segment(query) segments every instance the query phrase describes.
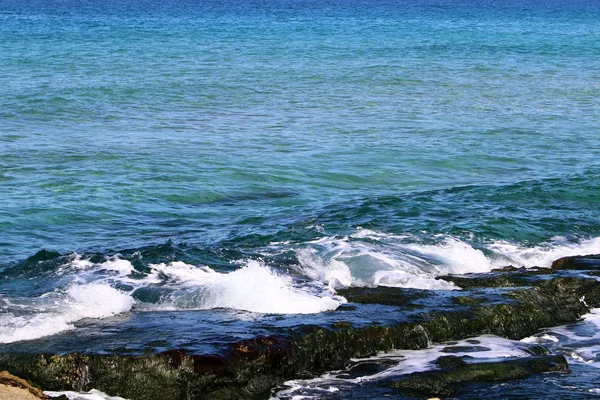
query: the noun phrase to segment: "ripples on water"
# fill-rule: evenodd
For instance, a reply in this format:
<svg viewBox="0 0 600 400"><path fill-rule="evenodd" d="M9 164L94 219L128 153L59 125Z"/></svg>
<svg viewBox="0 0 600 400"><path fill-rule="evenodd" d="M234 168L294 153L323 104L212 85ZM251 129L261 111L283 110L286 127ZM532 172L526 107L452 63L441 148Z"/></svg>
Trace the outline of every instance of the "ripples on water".
<svg viewBox="0 0 600 400"><path fill-rule="evenodd" d="M2 26L0 174L4 194L0 224L8 233L0 250L5 259L21 259L44 247L67 251L159 243L169 238L213 244L241 230L262 232L264 221L275 217L284 225L315 216L323 207L334 208L341 202L395 196L468 185L483 185L472 201L494 213L503 206L498 185L524 185L520 206L523 220L543 217L548 207L529 207L528 184L534 191L548 179L563 179L569 191L589 188L582 204L568 204L586 210L585 199L597 194L598 158L596 133L598 85L597 5L592 2L503 2L496 4L463 4L456 2L413 1L400 4L389 2L208 2L94 2L1 2ZM537 241L576 232L559 227L536 236L537 227L499 211L495 216L515 225L524 237L534 236ZM464 205L433 198L434 207L465 214ZM394 228L394 233L416 232L424 222L419 223ZM565 202L549 200L549 207L565 208ZM595 226L596 216L575 221ZM442 216L432 220L456 223L460 220ZM521 234L512 232L493 237L510 239ZM349 217L344 225L359 225ZM269 197L275 192L295 195Z"/></svg>

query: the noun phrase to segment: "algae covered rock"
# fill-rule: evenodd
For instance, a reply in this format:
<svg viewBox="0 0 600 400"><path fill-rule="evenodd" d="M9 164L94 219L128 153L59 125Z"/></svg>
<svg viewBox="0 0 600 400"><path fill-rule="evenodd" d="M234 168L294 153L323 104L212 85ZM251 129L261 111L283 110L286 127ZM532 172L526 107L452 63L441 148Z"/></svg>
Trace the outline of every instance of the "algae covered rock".
<svg viewBox="0 0 600 400"><path fill-rule="evenodd" d="M503 361L466 364L463 360L457 357L447 356L441 357L435 362L445 369L415 373L389 383L390 387L410 393L416 393L429 396L453 396L457 394L462 384L477 382L495 382L526 378L532 374L546 372L557 372L566 373L570 372L565 356L548 356L528 357Z"/></svg>
<svg viewBox="0 0 600 400"><path fill-rule="evenodd" d="M380 286L372 288L364 287L354 287L337 290L338 295L345 297L349 302L365 304L377 304L395 306L405 306L417 299L420 299L429 295L428 291L424 290L410 289L404 289L393 287Z"/></svg>

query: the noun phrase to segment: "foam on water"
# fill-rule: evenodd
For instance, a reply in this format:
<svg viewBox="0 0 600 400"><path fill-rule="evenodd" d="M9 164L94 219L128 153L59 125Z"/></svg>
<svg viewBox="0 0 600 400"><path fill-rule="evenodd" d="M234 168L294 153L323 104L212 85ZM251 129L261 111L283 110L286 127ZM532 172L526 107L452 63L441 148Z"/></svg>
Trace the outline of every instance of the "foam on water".
<svg viewBox="0 0 600 400"><path fill-rule="evenodd" d="M521 246L504 241L496 241L486 247L497 256L494 264L497 265L500 261L507 262L516 266L532 267L536 266L543 267L550 267L552 262L562 257L579 255L596 254L600 253L600 238L592 238L576 243L572 243L568 241L563 237L555 237L551 241L532 247Z"/></svg>
<svg viewBox="0 0 600 400"><path fill-rule="evenodd" d="M93 264L90 260L84 259L78 254L74 254L74 257L69 264L79 270L88 270L93 267L96 270L105 270L123 277L131 274L134 270L133 265L127 260L122 259L117 255L111 257L105 262L98 264Z"/></svg>
<svg viewBox="0 0 600 400"><path fill-rule="evenodd" d="M352 364L348 370L335 371L326 373L316 378L303 380L291 380L284 383L284 389L276 393L272 400L277 399L283 400L319 398L320 393L339 391L343 387L350 387L368 382L388 379L407 374L439 368L433 363L437 358L451 354L459 357L464 356L472 357L470 362L482 362L513 357L521 357L529 355L518 342L491 335L484 335L475 338L463 340L457 342L437 344L421 350L399 350L380 354L373 357L361 359L353 359ZM353 367L364 363L368 364L381 363L389 366L378 373L364 374L354 377L349 377L348 373Z"/></svg>
<svg viewBox="0 0 600 400"><path fill-rule="evenodd" d="M591 310L589 314L583 315L581 321L574 324L564 326L560 326L547 329L543 332L527 338L522 339L522 342L542 344L555 352L562 353L573 362L585 364L596 368L600 368L600 309L596 308Z"/></svg>
<svg viewBox="0 0 600 400"><path fill-rule="evenodd" d="M66 287L49 292L35 298L0 298L0 304L5 312L0 315L0 343L35 339L73 329L76 322L86 318L104 318L132 310L192 310L226 308L260 313L291 314L317 313L334 309L347 300L336 295L324 285L318 282L297 283L291 276L282 275L258 261L248 260L245 266L228 273L219 273L206 266L196 266L180 262L149 264L150 272L142 276L133 276L134 268L130 261L115 256L104 262L95 264L75 254L71 262L58 270L71 282ZM154 289L160 292L159 299L151 304L134 299L137 289Z"/></svg>
<svg viewBox="0 0 600 400"><path fill-rule="evenodd" d="M88 392L61 391L44 391L45 394L52 397L58 397L62 395L66 396L70 400L128 400L124 398L117 396L110 396L96 389L93 389Z"/></svg>
<svg viewBox="0 0 600 400"><path fill-rule="evenodd" d="M358 229L354 234L344 237L326 237L307 243L296 250L301 272L313 279L321 281L333 287L348 286L380 285L435 290L442 289L447 290L458 289L454 284L435 279L437 276L451 274L486 273L493 269L511 265L519 267L549 267L554 260L565 256L583 254L600 253L600 238L589 239L576 243L569 242L564 238L558 237L549 242L532 247L501 241L474 244L451 236L437 235L433 238L434 243L428 243L412 235L392 235L365 229Z"/></svg>
<svg viewBox="0 0 600 400"><path fill-rule="evenodd" d="M316 378L292 380L285 382L282 388L271 398L280 400L319 399L325 394L334 392L349 393L355 388L370 382L385 381L403 375L440 368L433 362L441 356L450 355L461 357L469 357L469 363L473 363L500 360L504 358L531 356L527 347L531 344L542 344L553 354L563 354L570 363L592 368L591 374L595 374L594 370L600 367L600 309L593 309L578 322L570 325L550 328L533 336L517 341L490 335L486 335L454 342L436 344L421 350L397 350L362 359L353 359L350 366L344 370L328 372ZM377 364L381 366L374 374L370 372L373 368L359 368L363 365ZM590 389L573 387L574 391L581 390L591 393L597 393L597 388Z"/></svg>
<svg viewBox="0 0 600 400"><path fill-rule="evenodd" d="M439 368L433 362L441 356L450 354L458 357L469 356L469 363L490 361L513 357L523 357L531 355L526 348L532 344L540 344L547 348L551 354L563 354L570 365L577 364L586 368L592 368L590 374L595 374L595 370L600 367L600 309L594 309L588 314L584 315L580 321L570 325L549 328L533 336L518 341L501 338L493 335L486 335L454 342L436 344L422 350L399 350L379 354L373 357L361 359L353 359L351 365L345 370L328 372L316 378L287 381L271 400L314 399L321 398L324 393L338 391L342 393L350 393L354 388L369 382L383 381L407 374ZM373 368L360 369L361 364L378 364L382 367L376 373L360 372L373 370ZM597 388L583 388L573 387L575 393L581 390L591 393L600 392ZM359 374L353 373L353 367L358 367Z"/></svg>
<svg viewBox="0 0 600 400"><path fill-rule="evenodd" d="M144 278L132 278L128 275L134 268L129 261L115 257L109 261L98 265L96 267L118 273L101 279L117 281L133 286L134 290L140 288L150 288L159 286L165 292L157 304L151 305L146 304L141 306L146 309L203 309L226 308L261 313L294 314L317 313L334 309L345 300L338 296L334 296L330 290L319 282L297 284L292 277L277 273L262 262L254 260L245 261L245 265L231 272L224 273L218 272L206 266L198 266L176 261L167 264L163 263L149 265L150 271Z"/></svg>
<svg viewBox="0 0 600 400"><path fill-rule="evenodd" d="M517 342L499 337L494 335L483 335L470 339L462 340L457 342L436 344L426 349L420 350L399 350L366 359L365 361L376 361L382 359L389 360L391 359L399 361L397 365L379 373L365 377L361 377L357 378L357 382L368 380L378 380L394 376L408 374L437 368L433 363L437 358L450 354L460 357L465 356L471 357L476 361L485 361L513 357L520 357L530 355L524 349L516 346ZM465 350L447 350L453 348ZM360 360L354 359L355 362Z"/></svg>
<svg viewBox="0 0 600 400"><path fill-rule="evenodd" d="M244 267L229 273L218 273L207 267L198 268L182 263L164 264L153 266L164 274L174 277L185 290L174 291L162 304L179 309L198 309L229 308L260 313L297 314L316 313L335 309L346 300L337 296L333 296L322 287L307 285L301 287L295 286L291 277L278 274L258 261L251 260Z"/></svg>
<svg viewBox="0 0 600 400"><path fill-rule="evenodd" d="M22 340L30 340L54 334L75 328L73 323L85 318L105 318L131 310L134 301L130 296L108 285L99 283L80 285L72 284L65 290L56 291L45 295L31 303L30 308L22 304L18 313L14 310L0 315L0 343L9 343ZM6 304L10 304L10 299L4 299Z"/></svg>
<svg viewBox="0 0 600 400"><path fill-rule="evenodd" d="M249 260L239 269L226 273L220 273L206 266L197 266L178 261L169 263L149 264L150 272L142 278L129 276L135 270L130 261L115 256L105 262L96 265L77 256L70 263L80 270L78 279L85 281L91 279L104 282L113 281L126 284L136 289L160 286L161 290L166 291L157 304L148 304L138 305L143 309L167 309L171 310L184 309L188 310L199 309L227 308L260 313L295 314L316 313L335 309L340 304L345 301L319 282L296 284L292 278L278 273L261 262L254 260ZM108 273L99 276L95 273L100 270ZM88 274L80 273L87 269Z"/></svg>
<svg viewBox="0 0 600 400"><path fill-rule="evenodd" d="M179 261L146 265L148 269L143 272L137 271L131 262L116 255L98 264L77 254L52 274L59 281L58 288L37 297L0 298L3 312L0 317L0 342L5 343L33 339L73 329L77 321L86 318L103 318L132 310L191 310L225 308L259 313L290 314L317 313L335 309L347 300L335 294L337 288L351 286L371 286L378 285L436 290L459 290L454 284L435 278L447 274L483 273L504 265L549 267L552 261L566 255L600 253L600 237L575 243L560 238L531 247L506 242L477 243L448 236L438 235L425 241L412 235L394 235L358 228L354 234L344 237L326 237L300 245L280 244L287 252L292 247L296 252L298 264L292 266L304 277L300 279L257 260L244 261L241 267L230 272L218 272L207 266L187 264ZM152 291L151 295L137 294L137 290Z"/></svg>

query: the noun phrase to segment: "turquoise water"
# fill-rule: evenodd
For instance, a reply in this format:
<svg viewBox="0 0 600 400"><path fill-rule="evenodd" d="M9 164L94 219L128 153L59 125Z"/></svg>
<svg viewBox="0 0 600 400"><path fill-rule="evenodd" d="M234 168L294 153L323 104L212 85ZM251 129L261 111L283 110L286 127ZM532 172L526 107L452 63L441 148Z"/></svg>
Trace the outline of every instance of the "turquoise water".
<svg viewBox="0 0 600 400"><path fill-rule="evenodd" d="M599 152L598 142L600 53L599 5L594 2L480 2L465 4L450 1L364 2L354 0L338 2L287 1L165 2L0 2L0 176L2 192L0 256L7 262L22 259L45 247L62 252L127 248L173 240L213 246L226 239L279 232L294 241L293 226L315 220L336 234L358 224L396 233L472 231L484 238L539 242L557 235L595 237L600 225L594 205L598 194Z"/></svg>
<svg viewBox="0 0 600 400"><path fill-rule="evenodd" d="M592 0L568 1L321 0L129 1L0 1L0 272L0 299L4 301L0 342L11 342L73 330L82 318L99 318L156 307L209 310L221 307L258 313L318 313L344 302L334 294L338 285L385 285L441 289L434 276L446 273L484 272L501 265L546 266L561 255L600 253L600 131L600 3ZM109 299L107 308L97 312L97 299ZM30 258L42 249L58 252ZM69 304L80 304L86 311L73 311ZM296 295L306 300L294 307ZM63 325L50 325L48 315ZM85 297L82 287L97 298ZM38 265L36 259L55 259ZM58 307L43 303L49 297Z"/></svg>

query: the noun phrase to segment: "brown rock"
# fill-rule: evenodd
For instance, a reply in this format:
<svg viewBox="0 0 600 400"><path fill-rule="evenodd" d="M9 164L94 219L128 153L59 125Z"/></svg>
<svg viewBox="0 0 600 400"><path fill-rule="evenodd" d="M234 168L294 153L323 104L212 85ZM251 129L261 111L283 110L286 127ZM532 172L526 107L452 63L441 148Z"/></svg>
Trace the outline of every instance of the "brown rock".
<svg viewBox="0 0 600 400"><path fill-rule="evenodd" d="M31 386L28 382L5 371L1 371L0 374L0 400L31 400L48 399L48 396L43 393L40 389Z"/></svg>

